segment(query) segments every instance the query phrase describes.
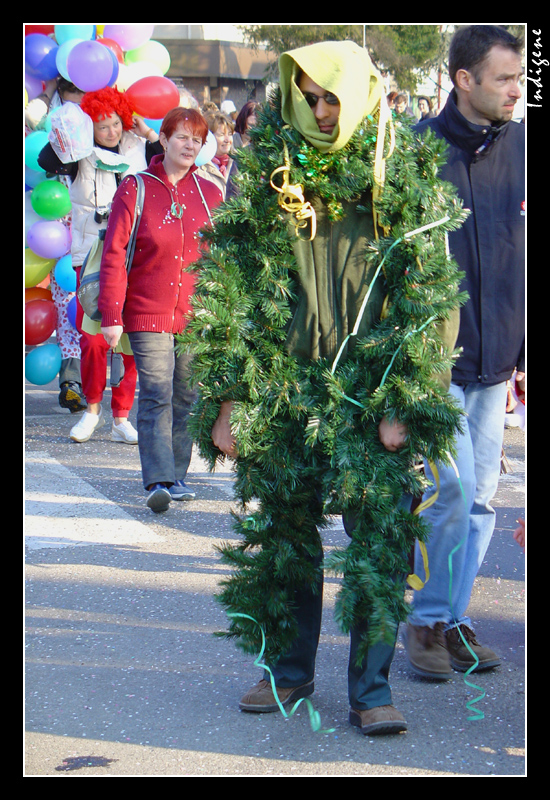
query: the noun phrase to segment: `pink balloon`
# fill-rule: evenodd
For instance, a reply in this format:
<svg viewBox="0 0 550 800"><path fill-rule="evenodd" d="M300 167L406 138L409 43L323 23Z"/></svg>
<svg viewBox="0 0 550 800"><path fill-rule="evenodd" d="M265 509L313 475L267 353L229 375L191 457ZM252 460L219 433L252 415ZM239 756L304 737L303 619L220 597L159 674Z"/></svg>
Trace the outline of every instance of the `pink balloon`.
<svg viewBox="0 0 550 800"><path fill-rule="evenodd" d="M180 100L178 88L171 80L163 76L148 76L138 80L129 86L125 94L131 105L134 112L146 118L161 119L173 108L178 107Z"/></svg>
<svg viewBox="0 0 550 800"><path fill-rule="evenodd" d="M69 228L57 221L47 221L45 220L34 223L27 233L27 240L28 246L32 252L41 257L47 259L61 258L69 252L71 244L71 236Z"/></svg>
<svg viewBox="0 0 550 800"><path fill-rule="evenodd" d="M135 49L139 47L151 38L154 29L154 25L146 24L108 24L104 26L103 37L113 40L118 43L124 51Z"/></svg>

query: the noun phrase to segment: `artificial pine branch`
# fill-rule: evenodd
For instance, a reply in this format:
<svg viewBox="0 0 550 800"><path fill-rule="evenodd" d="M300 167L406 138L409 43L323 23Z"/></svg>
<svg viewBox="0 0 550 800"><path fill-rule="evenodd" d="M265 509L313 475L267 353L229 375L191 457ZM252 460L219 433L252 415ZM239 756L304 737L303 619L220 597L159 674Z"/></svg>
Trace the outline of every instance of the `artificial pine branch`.
<svg viewBox="0 0 550 800"><path fill-rule="evenodd" d="M387 163L385 185L375 205L381 228L389 234L371 240L365 252L365 274L371 277L382 262L381 281L389 299L383 316L366 337L350 340L340 363L299 360L288 353L284 343L299 291L294 250L296 232L270 184L271 173L282 165L285 146L290 157L292 182L304 185L307 199L318 198L335 224L351 208L372 218L373 161L377 119L366 118L346 147L335 153L321 154L281 119L278 91L260 112L251 147L239 151L239 194L216 210L214 228L204 233L207 249L198 266L193 316L177 347L194 354L193 369L200 396L189 426L202 454L213 468L221 456L212 443L210 433L222 400L234 400L233 424L240 454L235 463L235 496L243 506L233 525L239 541L224 544L219 552L232 571L222 582L219 600L229 612L249 614L262 626L266 637L265 659L270 664L289 648L296 634L292 600L297 587L318 585L319 573L312 559L321 552L321 531L331 513L354 514L355 528L348 547L332 553L324 567L343 575L335 613L343 631L370 620L360 655L376 640L391 640L407 612L403 589L407 554L416 539L425 540L429 533L421 519L398 506L404 493L418 494L427 482L415 467L420 457L447 460L462 417L440 380L457 355L444 351L440 331L464 297L460 290L461 274L446 252L445 233L460 226L466 216L451 187L437 176L445 155L443 142L428 134L420 141L407 126L398 127L396 150ZM378 440L378 425L383 416L406 422L409 432L407 443L398 453L389 453ZM262 644L257 625L247 619L232 617L227 632L247 652L258 652ZM447 222L410 238L406 234L444 218Z"/></svg>

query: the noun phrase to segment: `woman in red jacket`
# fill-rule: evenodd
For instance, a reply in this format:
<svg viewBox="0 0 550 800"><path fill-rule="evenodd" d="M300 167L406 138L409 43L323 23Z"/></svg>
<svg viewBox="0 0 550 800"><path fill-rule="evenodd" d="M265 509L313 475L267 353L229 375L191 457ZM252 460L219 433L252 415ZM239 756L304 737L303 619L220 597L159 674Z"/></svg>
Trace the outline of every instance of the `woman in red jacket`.
<svg viewBox="0 0 550 800"><path fill-rule="evenodd" d="M140 219L133 262L128 277L125 268L125 256L134 214L136 195L136 180L132 176L122 183L113 200L102 260L99 306L102 316L102 333L111 347L117 343L123 331L128 334L137 366L139 381L139 397L137 421L143 484L148 493L147 505L155 512L166 511L171 500L193 499L194 494L184 483L191 456L192 442L187 433L187 420L196 396L187 383L190 356L174 352L175 335L182 332L191 309L189 300L194 288L194 277L188 268L199 258L201 246L200 230L211 222L211 212L222 200L221 192L214 183L197 175L195 161L207 137L208 127L198 111L179 107L170 111L163 121L159 137L165 155L154 156L143 176L145 185L145 198Z"/></svg>

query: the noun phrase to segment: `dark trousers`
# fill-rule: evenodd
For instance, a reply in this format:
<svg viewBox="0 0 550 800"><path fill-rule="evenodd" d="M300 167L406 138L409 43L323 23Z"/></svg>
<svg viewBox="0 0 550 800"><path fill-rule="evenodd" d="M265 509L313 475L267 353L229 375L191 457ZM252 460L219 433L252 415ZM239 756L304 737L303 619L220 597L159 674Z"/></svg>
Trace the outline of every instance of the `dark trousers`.
<svg viewBox="0 0 550 800"><path fill-rule="evenodd" d="M315 663L321 627L322 607L322 588L323 580L321 572L315 591L305 589L296 592L295 598L298 635L291 649L273 665L269 665L274 677L276 685L282 688L298 686L314 679ZM395 642L391 645L381 643L370 647L366 657L358 667L356 663L356 656L361 637L368 629L368 620L361 627L350 632L350 646L348 668L348 694L350 706L358 710L368 709L392 703L389 673L395 650ZM354 527L353 519L344 516L344 527L350 537ZM313 560L318 566L322 559L322 553ZM269 681L269 675L266 671L264 677Z"/></svg>
<svg viewBox="0 0 550 800"><path fill-rule="evenodd" d="M196 399L196 393L188 386L190 355L176 355L173 335L168 333L130 332L129 337L137 368L139 383L139 395L137 421L138 438L143 484L146 489L156 483L172 484L177 480L184 480L190 463L193 443L187 431L187 424L190 412Z"/></svg>

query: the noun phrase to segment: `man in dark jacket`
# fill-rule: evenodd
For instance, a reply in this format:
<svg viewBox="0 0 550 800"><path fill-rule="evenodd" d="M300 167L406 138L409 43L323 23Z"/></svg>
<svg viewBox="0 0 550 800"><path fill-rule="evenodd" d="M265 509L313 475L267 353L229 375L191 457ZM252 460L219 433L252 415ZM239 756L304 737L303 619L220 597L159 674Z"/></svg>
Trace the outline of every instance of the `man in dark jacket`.
<svg viewBox="0 0 550 800"><path fill-rule="evenodd" d="M407 639L408 658L414 671L424 677L444 680L451 676L453 668L460 671L489 669L501 663L495 653L477 643L466 613L474 582L494 531L495 515L490 503L498 484L508 380L516 368L519 380L524 381L524 229L525 127L512 120L515 103L521 96L520 88L522 43L500 26L475 25L458 29L450 46L449 67L454 89L439 116L418 124L420 135L429 127L448 142L450 152L441 176L454 184L471 215L462 228L449 234L451 253L465 273L464 286L471 299L462 309L457 347L463 348L453 371L451 391L465 410L464 432L457 442L456 468L439 466L440 487L437 501L424 514L433 527L428 549L430 579L420 592L415 592Z"/></svg>

